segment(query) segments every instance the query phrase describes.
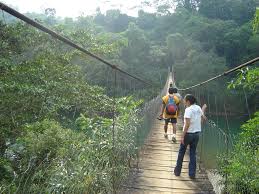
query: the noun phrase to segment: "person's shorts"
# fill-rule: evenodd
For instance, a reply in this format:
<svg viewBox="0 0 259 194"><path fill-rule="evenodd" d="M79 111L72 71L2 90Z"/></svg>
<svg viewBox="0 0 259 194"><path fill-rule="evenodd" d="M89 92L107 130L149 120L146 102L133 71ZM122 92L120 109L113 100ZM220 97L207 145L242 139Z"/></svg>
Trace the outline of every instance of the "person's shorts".
<svg viewBox="0 0 259 194"><path fill-rule="evenodd" d="M163 119L165 120L165 124L172 123L172 124L176 124L177 122L177 118L170 118L168 119Z"/></svg>

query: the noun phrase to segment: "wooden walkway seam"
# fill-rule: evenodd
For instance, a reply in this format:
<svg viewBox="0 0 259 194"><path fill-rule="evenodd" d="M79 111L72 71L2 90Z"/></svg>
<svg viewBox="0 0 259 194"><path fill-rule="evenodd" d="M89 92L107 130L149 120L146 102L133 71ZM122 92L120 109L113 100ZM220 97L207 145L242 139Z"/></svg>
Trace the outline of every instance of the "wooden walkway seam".
<svg viewBox="0 0 259 194"><path fill-rule="evenodd" d="M177 177L173 174L173 169L176 164L178 153L179 148L180 136L181 132L177 130L176 140L177 138L177 143L173 143L170 139L172 138L172 130L173 129L169 128L169 132L168 139L164 138L163 129L163 122L159 121L156 121L153 126L152 130L148 139L144 142L144 147L140 156L138 167L134 169L134 176L128 184L124 186L125 190L121 193L130 194L142 194L177 193L181 194L188 193L198 194L201 193L207 193L205 194L214 193L213 188L208 178L205 170L199 171L197 168L196 179L190 179L188 175L189 153L188 148L187 150L184 159L182 171L181 176ZM181 119L179 123L182 123Z"/></svg>

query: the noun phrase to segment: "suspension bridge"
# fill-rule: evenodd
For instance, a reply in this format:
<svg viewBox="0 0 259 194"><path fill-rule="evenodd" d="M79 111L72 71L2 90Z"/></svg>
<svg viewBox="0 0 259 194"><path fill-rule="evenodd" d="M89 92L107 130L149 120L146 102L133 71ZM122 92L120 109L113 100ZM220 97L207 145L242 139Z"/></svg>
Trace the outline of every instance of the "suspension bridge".
<svg viewBox="0 0 259 194"><path fill-rule="evenodd" d="M178 129L176 138L178 143L174 143L171 141L172 137L172 127L169 133L168 138L164 138L164 133L163 122L159 121L154 118L150 133L148 137L145 141L144 145L141 150L140 157L138 162L136 171L131 178L130 184L126 186L127 190L121 193L134 193L138 194L145 193L189 193L214 193L213 188L208 178L205 170L200 165L195 180L191 179L188 174L188 170L189 158L188 154L185 155L181 176L177 177L173 174L173 169L176 164L176 161L180 144L181 132L183 126L183 122L182 117L178 119L177 127ZM161 95L162 96L166 95L170 84L171 83L175 84L173 74L174 73L170 72L166 83ZM157 112L158 116L160 109L151 111ZM157 99L159 105L159 99L161 104L160 95Z"/></svg>
<svg viewBox="0 0 259 194"><path fill-rule="evenodd" d="M184 160L182 174L178 177L174 176L173 169L176 164L176 161L179 148L181 133L183 122L182 118L180 117L177 124L177 143L173 143L170 139L172 138L172 129L169 129L169 135L168 139L164 138L163 134L163 122L156 119L161 105L161 97L167 94L170 83L175 83L175 79L172 71L169 71L167 82L159 95L151 101L147 102L143 110L146 114L147 121L149 124L149 132L142 145L138 144L138 156L134 163L131 174L120 190L120 193L134 193L138 194L145 193L202 193L214 193L213 187L208 178L205 168L201 163L202 157L205 148L202 137L200 148L198 151L199 158L199 167L196 175L196 179L190 179L188 175L188 169L189 157L186 153ZM0 2L0 9L16 17L66 44L103 63L113 70L113 86L114 91L113 96L113 146L115 141L116 111L116 87L118 83L118 75L122 74L131 78L147 86L152 86L152 84L142 79L123 70L100 57L90 52L68 39L51 30ZM221 77L226 76L235 71L259 61L259 57L252 60L203 82L184 89L179 90L183 92L198 87ZM224 131L220 130L211 132L217 134L216 140L219 148L222 141L222 146L229 145L229 139ZM112 170L116 169L116 166L112 166ZM116 188L113 189L114 193L117 193Z"/></svg>

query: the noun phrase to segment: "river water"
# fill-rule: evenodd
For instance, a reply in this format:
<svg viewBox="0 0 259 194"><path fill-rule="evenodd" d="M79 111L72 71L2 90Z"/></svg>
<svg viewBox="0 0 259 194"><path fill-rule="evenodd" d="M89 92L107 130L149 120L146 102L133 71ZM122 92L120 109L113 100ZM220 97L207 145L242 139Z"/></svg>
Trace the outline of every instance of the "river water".
<svg viewBox="0 0 259 194"><path fill-rule="evenodd" d="M231 151L238 135L242 130L240 125L244 124L247 119L248 118L242 117L228 117L226 120L226 117L221 116L219 117L209 117L208 119L209 121L203 128L202 134L199 143L198 149L199 155L201 158L202 162L208 170L209 169L213 169L217 167L218 157L219 156L223 157L222 156L228 152L228 153Z"/></svg>

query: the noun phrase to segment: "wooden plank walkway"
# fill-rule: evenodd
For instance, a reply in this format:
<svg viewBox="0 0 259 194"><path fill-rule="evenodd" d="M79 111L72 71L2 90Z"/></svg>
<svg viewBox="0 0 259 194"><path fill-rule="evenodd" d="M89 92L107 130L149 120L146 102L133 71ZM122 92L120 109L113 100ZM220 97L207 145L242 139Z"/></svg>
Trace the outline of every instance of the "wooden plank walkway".
<svg viewBox="0 0 259 194"><path fill-rule="evenodd" d="M205 172L201 172L197 171L195 180L190 179L188 175L189 153L188 149L185 155L182 172L180 177L174 176L173 172L173 168L176 163L180 141L181 131L177 130L177 143L173 143L171 140L172 127L169 128L169 135L168 139L164 138L163 127L163 122L157 120L154 124L151 133L149 137L146 141L143 152L140 157L139 168L127 185L124 186L128 189L122 193L143 194L156 194L162 193L166 194L172 193L176 194L193 193L197 194L202 193L214 193L211 185ZM180 123L178 123L178 129L182 129L182 124L180 119Z"/></svg>

